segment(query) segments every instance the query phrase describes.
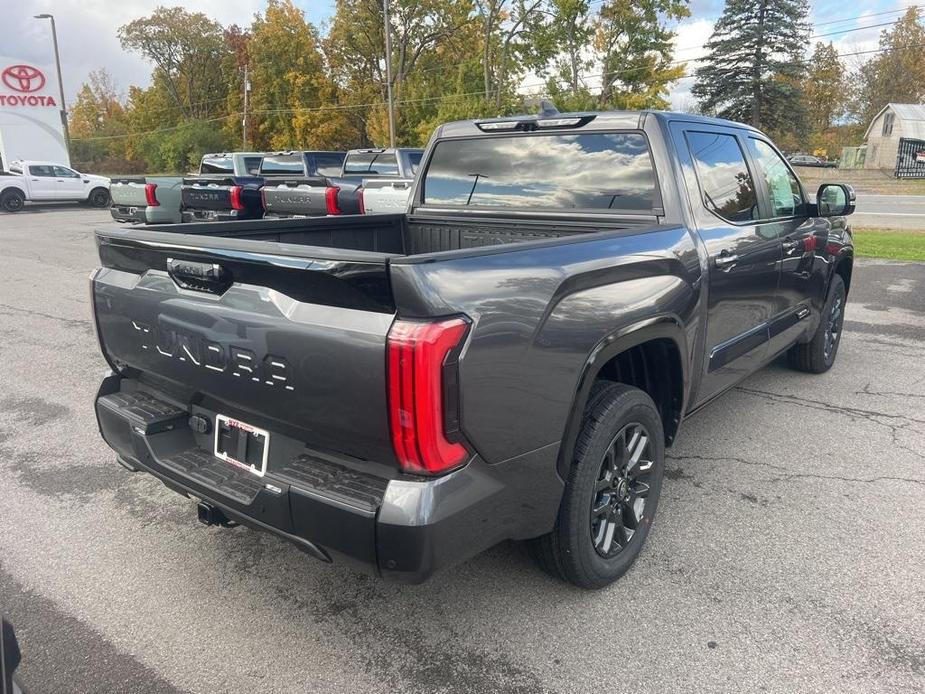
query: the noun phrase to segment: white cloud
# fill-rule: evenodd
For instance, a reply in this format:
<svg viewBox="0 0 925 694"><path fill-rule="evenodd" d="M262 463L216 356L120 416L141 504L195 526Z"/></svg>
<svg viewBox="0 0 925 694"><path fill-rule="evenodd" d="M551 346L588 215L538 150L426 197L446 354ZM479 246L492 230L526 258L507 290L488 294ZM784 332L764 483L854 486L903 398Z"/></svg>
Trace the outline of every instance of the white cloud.
<svg viewBox="0 0 925 694"><path fill-rule="evenodd" d="M5 27L2 53L26 62L53 64L53 52L49 22L32 18L34 14L53 13L56 21L66 98L70 104L91 71L104 67L112 74L120 90L125 93L130 85L148 85L152 67L136 54L123 51L116 36L118 27L152 12L160 5L180 4L189 11L201 11L224 25L236 24L249 25L255 13L265 8L265 0L185 0L174 2L166 0L59 0L7 0L4 9Z"/></svg>

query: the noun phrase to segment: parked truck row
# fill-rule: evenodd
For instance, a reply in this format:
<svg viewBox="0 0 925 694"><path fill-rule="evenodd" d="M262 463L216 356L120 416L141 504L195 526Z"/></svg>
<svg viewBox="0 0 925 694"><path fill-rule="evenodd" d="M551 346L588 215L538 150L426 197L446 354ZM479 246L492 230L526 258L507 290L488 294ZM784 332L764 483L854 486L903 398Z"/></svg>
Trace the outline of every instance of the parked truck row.
<svg viewBox="0 0 925 694"><path fill-rule="evenodd" d="M125 177L114 180L112 190L112 217L119 222L159 224L164 223L231 221L404 211L423 149L363 149L346 152L310 151L216 153L203 156L197 175L182 177Z"/></svg>
<svg viewBox="0 0 925 694"><path fill-rule="evenodd" d="M95 397L99 430L125 469L150 473L196 503L199 521L219 525L242 523L283 537L324 562L347 562L389 580L418 582L503 540L525 540L542 568L586 589L607 585L627 571L642 549L659 505L667 448L676 440L683 420L781 354L799 371L821 374L835 363L855 256L846 216L854 211L854 193L846 184L824 183L812 199L778 149L757 129L723 120L664 112L548 113L458 122L437 127L419 165L403 171L398 151L378 150L345 157L339 176L327 176L290 154L224 157L223 169L180 183L184 215L210 222L101 228L95 233L101 265L90 280L99 345L111 369ZM410 174L408 212L371 215L306 213L307 209L341 210L373 177L385 178ZM281 219L243 218L271 208Z"/></svg>

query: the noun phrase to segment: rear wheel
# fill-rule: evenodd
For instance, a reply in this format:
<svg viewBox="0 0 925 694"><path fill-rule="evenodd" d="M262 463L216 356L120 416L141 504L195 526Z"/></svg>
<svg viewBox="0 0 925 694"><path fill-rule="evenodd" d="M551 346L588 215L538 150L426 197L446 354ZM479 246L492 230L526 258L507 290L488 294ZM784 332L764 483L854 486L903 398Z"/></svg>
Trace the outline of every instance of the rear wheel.
<svg viewBox="0 0 925 694"><path fill-rule="evenodd" d="M0 207L7 212L16 212L21 211L24 207L25 197L21 191L15 189L6 191L0 196Z"/></svg>
<svg viewBox="0 0 925 694"><path fill-rule="evenodd" d="M88 198L88 203L93 207L99 208L108 206L110 203L110 192L103 188L97 188L92 190Z"/></svg>
<svg viewBox="0 0 925 694"><path fill-rule="evenodd" d="M810 373L822 373L828 370L835 362L843 328L846 291L843 279L840 275L834 275L829 289L829 293L818 328L808 343L793 345L788 354L788 361L793 368Z"/></svg>
<svg viewBox="0 0 925 694"><path fill-rule="evenodd" d="M664 473L664 436L659 412L650 397L641 390L620 383L594 387L576 447L574 464L570 471L555 527L551 533L530 541L528 546L531 553L544 569L556 576L583 588L601 588L613 582L627 571L641 551L656 511Z"/></svg>

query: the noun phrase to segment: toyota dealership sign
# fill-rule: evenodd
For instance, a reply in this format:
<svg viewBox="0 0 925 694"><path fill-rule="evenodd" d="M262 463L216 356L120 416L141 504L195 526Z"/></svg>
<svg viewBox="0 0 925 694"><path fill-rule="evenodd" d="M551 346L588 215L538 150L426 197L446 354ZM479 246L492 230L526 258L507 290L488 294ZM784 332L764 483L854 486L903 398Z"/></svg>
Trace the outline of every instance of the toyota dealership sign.
<svg viewBox="0 0 925 694"><path fill-rule="evenodd" d="M52 68L10 58L0 58L0 156L5 169L9 162L19 159L45 160L70 164L65 143L61 118L61 109L56 73Z"/></svg>

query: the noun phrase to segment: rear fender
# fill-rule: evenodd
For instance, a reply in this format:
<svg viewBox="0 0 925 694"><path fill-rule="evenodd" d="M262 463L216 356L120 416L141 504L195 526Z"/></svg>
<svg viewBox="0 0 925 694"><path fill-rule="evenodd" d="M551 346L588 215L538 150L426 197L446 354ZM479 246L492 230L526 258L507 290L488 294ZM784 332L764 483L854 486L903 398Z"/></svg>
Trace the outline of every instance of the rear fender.
<svg viewBox="0 0 925 694"><path fill-rule="evenodd" d="M674 343L680 356L682 376L682 400L679 412L684 413L689 390L689 362L686 337L682 325L676 317L667 314L649 318L618 329L599 342L588 356L582 368L564 435L557 465L560 476L566 480L573 459L575 447L592 386L605 365L622 352L647 342L658 339L669 339ZM666 429L671 427L675 430L668 436L670 444L677 429L678 423L665 422Z"/></svg>

